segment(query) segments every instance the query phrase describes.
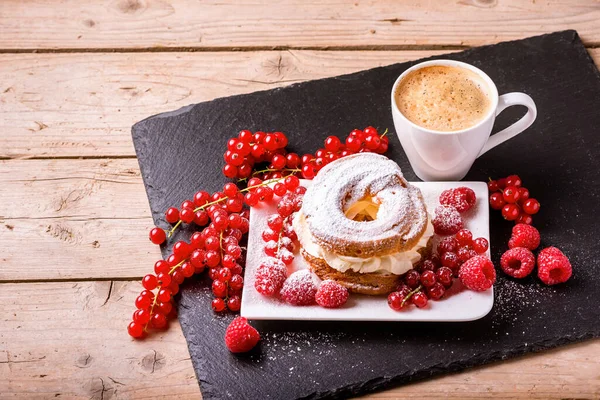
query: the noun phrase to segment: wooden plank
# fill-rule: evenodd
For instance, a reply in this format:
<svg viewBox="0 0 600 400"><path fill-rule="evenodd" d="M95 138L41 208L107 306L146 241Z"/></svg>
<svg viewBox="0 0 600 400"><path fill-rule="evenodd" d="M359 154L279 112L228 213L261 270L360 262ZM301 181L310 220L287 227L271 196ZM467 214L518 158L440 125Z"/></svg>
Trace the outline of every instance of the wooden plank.
<svg viewBox="0 0 600 400"><path fill-rule="evenodd" d="M187 348L178 323L174 321L167 331L141 342L133 341L127 336L125 328L131 316L134 300L140 289L138 282L114 282L109 296L110 282L90 282L0 284L0 386L0 399L17 398L37 399L64 398L118 399L123 398L175 398L188 399L199 398L199 391ZM369 399L407 399L417 397L424 399L450 398L455 399L490 397L500 399L534 398L539 399L582 398L597 398L600 394L600 383L597 360L600 355L600 339L550 351L405 386L365 397Z"/></svg>
<svg viewBox="0 0 600 400"><path fill-rule="evenodd" d="M441 53L430 51L377 52L357 53L353 52L285 51L267 52L165 53L117 54L1 54L0 59L3 72L0 79L0 158L86 156L134 156L130 132L131 125L150 115L179 108L186 105L225 96L274 88L301 81L338 75L378 66L415 59Z"/></svg>
<svg viewBox="0 0 600 400"><path fill-rule="evenodd" d="M16 398L31 399L65 398L102 400L126 398L165 398L198 399L200 393L187 348L178 321L173 322L168 330L142 342L131 339L125 330L134 310L133 302L141 287L137 282L107 282L76 282L0 285L0 384L0 399Z"/></svg>
<svg viewBox="0 0 600 400"><path fill-rule="evenodd" d="M305 80L322 78L424 57L445 52L437 51L371 51L367 52L341 51L263 51L257 52L100 54L2 54L0 58L3 72L0 79L0 158L130 156L134 155L130 132L131 125L147 116L218 97L274 88ZM591 53L598 64L600 49L592 49Z"/></svg>
<svg viewBox="0 0 600 400"><path fill-rule="evenodd" d="M473 46L520 38L565 29L577 29L588 44L600 44L600 7L597 2L582 0L561 1L479 0L462 0L452 3L442 0L424 2L413 0L400 2L392 0L340 2L324 1L307 3L300 0L270 2L236 1L203 2L187 0L120 0L92 3L84 1L54 0L27 2L20 0L5 0L0 3L0 49L71 49L208 48L269 48L277 46L312 47L350 46L372 48L384 46Z"/></svg>
<svg viewBox="0 0 600 400"><path fill-rule="evenodd" d="M65 159L61 160L10 160L0 161L0 186L2 190L2 200L0 204L0 240L3 249L0 255L0 281L15 280L72 279L97 278L127 278L140 277L151 271L153 263L160 258L159 249L148 241L148 231L153 225L144 188L136 159L90 160Z"/></svg>

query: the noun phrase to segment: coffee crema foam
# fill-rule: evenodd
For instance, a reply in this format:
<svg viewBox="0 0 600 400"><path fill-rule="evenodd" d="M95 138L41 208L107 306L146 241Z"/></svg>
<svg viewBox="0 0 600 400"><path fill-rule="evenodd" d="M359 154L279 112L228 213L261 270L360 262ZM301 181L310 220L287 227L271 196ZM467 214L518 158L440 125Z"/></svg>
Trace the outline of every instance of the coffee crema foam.
<svg viewBox="0 0 600 400"><path fill-rule="evenodd" d="M475 125L487 115L491 105L488 85L479 75L465 68L438 65L425 67L411 72L401 80L395 92L395 102L400 112L408 119L415 124L428 129L448 132L462 130Z"/></svg>

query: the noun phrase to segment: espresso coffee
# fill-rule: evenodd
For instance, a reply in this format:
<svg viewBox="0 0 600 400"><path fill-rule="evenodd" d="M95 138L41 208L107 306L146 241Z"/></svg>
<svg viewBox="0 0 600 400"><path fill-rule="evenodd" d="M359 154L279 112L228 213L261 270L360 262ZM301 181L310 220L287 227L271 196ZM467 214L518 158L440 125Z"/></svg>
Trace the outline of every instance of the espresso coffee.
<svg viewBox="0 0 600 400"><path fill-rule="evenodd" d="M449 132L462 130L475 125L487 115L491 106L491 98L487 84L479 75L467 69L453 66L436 65L421 68L411 72L401 80L395 92L395 102L400 112L409 120L415 124L431 130Z"/></svg>

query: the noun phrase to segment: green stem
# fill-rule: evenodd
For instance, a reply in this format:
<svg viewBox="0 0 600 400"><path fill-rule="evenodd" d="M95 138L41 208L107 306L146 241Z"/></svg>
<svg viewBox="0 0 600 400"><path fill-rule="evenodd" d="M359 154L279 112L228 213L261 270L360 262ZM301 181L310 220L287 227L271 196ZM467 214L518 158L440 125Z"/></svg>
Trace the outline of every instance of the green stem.
<svg viewBox="0 0 600 400"><path fill-rule="evenodd" d="M380 135L380 138L382 138L386 136L389 130L388 129L387 127L383 134Z"/></svg>
<svg viewBox="0 0 600 400"><path fill-rule="evenodd" d="M403 300L401 304L401 307L404 307L405 303L416 293L420 291L422 289L422 285L419 285L419 286L410 292L409 293Z"/></svg>

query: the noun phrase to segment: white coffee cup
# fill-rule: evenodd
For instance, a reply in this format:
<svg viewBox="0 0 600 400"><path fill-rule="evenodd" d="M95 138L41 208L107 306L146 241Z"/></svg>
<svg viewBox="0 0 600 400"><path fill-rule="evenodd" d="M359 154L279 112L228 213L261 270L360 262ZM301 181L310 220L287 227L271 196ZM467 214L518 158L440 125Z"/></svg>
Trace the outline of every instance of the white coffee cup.
<svg viewBox="0 0 600 400"><path fill-rule="evenodd" d="M489 76L474 66L461 62L450 60L435 60L420 63L408 69L400 75L394 84L391 93L391 104L393 119L397 135L415 173L419 178L425 181L460 180L465 177L475 160L484 153L525 130L535 121L537 113L535 104L531 97L523 93L517 92L509 93L499 96L495 85ZM467 69L479 75L487 84L491 103L490 110L484 118L474 125L465 129L456 131L436 131L419 126L407 119L399 110L395 100L395 93L398 85L409 72L428 66L449 66ZM515 105L522 105L528 108L527 112L521 119L502 131L490 136L496 116L506 108Z"/></svg>

